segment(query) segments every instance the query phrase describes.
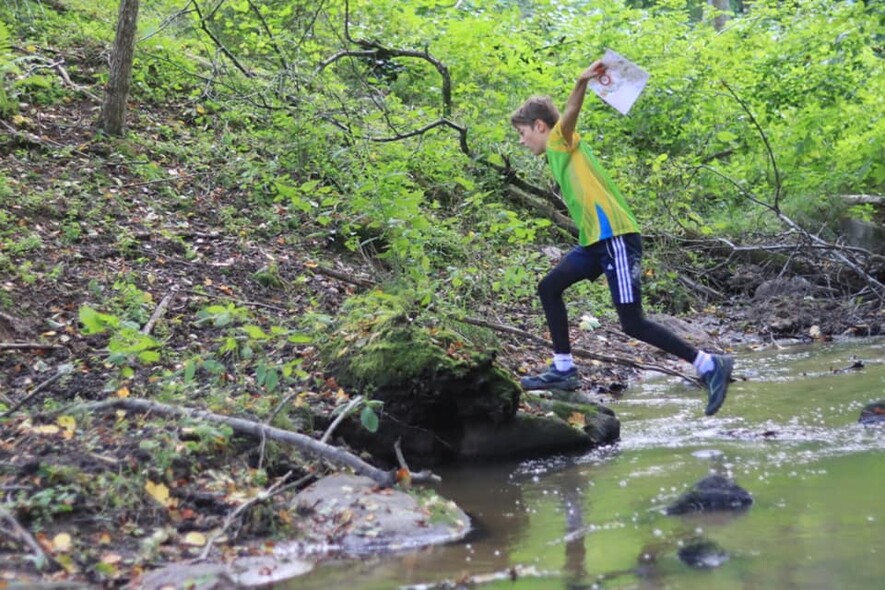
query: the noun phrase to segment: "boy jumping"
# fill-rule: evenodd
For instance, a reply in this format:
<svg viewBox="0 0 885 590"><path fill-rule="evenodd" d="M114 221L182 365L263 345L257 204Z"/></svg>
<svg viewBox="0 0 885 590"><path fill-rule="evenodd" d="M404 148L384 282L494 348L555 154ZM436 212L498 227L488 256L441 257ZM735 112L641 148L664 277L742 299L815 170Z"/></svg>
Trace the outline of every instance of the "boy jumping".
<svg viewBox="0 0 885 590"><path fill-rule="evenodd" d="M571 352L567 313L562 294L570 286L583 279L594 280L605 273L622 329L629 336L653 345L694 365L708 390L707 416L715 414L724 402L733 365L732 356L711 354L697 349L664 327L647 319L644 314L641 299L641 269L642 247L638 224L628 204L592 152L588 144L579 137L575 130L589 80L605 73L605 65L598 60L581 73L561 116L549 97L531 97L511 115L511 122L520 135L520 143L537 156L545 154L553 175L561 189L562 197L579 230L579 243L539 283L538 290L553 343L554 353L552 365L542 374L520 379L525 390L548 389L572 390L579 388L579 377Z"/></svg>

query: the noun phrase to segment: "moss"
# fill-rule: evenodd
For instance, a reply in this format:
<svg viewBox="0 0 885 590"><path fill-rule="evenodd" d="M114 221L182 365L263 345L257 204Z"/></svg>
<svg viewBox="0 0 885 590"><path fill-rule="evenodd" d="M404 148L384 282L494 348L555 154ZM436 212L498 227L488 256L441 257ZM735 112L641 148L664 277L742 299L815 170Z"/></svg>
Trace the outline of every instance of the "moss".
<svg viewBox="0 0 885 590"><path fill-rule="evenodd" d="M493 421L506 420L516 412L520 388L509 375L494 363L496 350L493 336L480 330L454 329L444 321L421 314L408 297L376 290L350 300L323 354L328 370L341 385L385 401L385 410L412 424L428 424L448 421L455 417L491 417Z"/></svg>

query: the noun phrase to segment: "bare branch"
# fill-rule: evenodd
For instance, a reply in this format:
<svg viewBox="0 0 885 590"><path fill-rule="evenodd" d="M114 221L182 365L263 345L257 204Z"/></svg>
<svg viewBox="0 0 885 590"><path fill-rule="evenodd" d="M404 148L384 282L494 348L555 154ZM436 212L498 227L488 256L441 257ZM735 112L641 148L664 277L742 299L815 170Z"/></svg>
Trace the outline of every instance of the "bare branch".
<svg viewBox="0 0 885 590"><path fill-rule="evenodd" d="M759 133L766 148L773 171L775 187L774 201L772 206L775 211L779 213L780 197L782 188L780 176L773 150L766 134L749 107L728 84L724 79L720 79L721 83L738 103L748 116Z"/></svg>
<svg viewBox="0 0 885 590"><path fill-rule="evenodd" d="M142 329L141 332L146 335L150 335L151 332L156 323L164 314L169 304L178 291L178 286L173 286L168 294L162 299L148 321Z"/></svg>
<svg viewBox="0 0 885 590"><path fill-rule="evenodd" d="M199 7L198 2L194 1L194 8L200 20L200 27L213 41L218 49L233 63L235 67L243 73L246 77L251 78L255 76L243 66L239 61L223 44L211 30L207 27L207 19L213 16L223 2L219 2L208 17L204 17Z"/></svg>
<svg viewBox="0 0 885 590"><path fill-rule="evenodd" d="M238 433L255 437L265 436L269 439L291 445L306 453L323 458L339 465L353 469L358 474L367 476L383 487L391 487L395 482L395 473L381 470L367 463L358 457L344 450L324 443L308 436L248 420L213 413L205 410L172 406L142 399L122 398L87 404L66 408L65 412L83 411L96 412L119 409L149 413L170 417L183 417L201 420L229 426Z"/></svg>
<svg viewBox="0 0 885 590"><path fill-rule="evenodd" d="M44 552L34 537L26 530L21 525L10 512L9 512L0 504L0 521L4 521L10 525L12 534L10 536L17 539L30 548L34 555L34 560L37 565L38 569L42 569L48 565L53 569L59 568L57 562Z"/></svg>
<svg viewBox="0 0 885 590"><path fill-rule="evenodd" d="M272 46L279 59L282 70L286 72L289 68L284 55L280 49L274 36L264 16L252 0L247 0L250 7L253 12L259 19L265 32L269 38Z"/></svg>
<svg viewBox="0 0 885 590"><path fill-rule="evenodd" d="M0 418L4 418L12 414L36 397L39 393L58 380L69 373L73 370L73 365L69 364L64 364L59 366L55 374L37 386L27 395L1 415Z"/></svg>

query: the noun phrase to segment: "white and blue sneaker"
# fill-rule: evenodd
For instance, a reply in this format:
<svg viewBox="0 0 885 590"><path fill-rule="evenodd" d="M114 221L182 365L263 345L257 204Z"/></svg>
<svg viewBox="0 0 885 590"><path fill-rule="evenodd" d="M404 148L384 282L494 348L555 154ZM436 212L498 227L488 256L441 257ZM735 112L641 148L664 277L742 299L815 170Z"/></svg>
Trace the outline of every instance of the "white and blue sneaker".
<svg viewBox="0 0 885 590"><path fill-rule="evenodd" d="M733 357L725 355L711 355L714 364L714 368L701 376L701 379L708 389L708 404L705 411L706 416L712 416L719 410L725 400L734 362Z"/></svg>

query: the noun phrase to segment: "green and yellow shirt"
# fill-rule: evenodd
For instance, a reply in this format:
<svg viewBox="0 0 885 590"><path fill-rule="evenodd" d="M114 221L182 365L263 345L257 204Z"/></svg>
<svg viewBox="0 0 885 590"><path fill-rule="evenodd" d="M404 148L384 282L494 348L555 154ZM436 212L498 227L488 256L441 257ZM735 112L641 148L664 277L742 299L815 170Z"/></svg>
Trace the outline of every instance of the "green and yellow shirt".
<svg viewBox="0 0 885 590"><path fill-rule="evenodd" d="M546 155L553 175L561 189L563 199L579 230L579 244L586 246L614 236L639 232L638 224L627 202L587 145L576 132L572 134L572 143L568 143L563 136L560 122L550 132L546 148Z"/></svg>

